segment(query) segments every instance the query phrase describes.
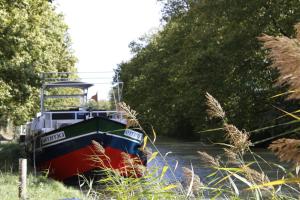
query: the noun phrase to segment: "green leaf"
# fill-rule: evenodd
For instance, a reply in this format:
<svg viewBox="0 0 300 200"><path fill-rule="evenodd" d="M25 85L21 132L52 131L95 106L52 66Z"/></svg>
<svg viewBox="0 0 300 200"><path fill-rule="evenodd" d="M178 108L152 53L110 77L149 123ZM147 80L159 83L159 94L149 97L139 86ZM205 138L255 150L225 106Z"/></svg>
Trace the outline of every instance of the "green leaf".
<svg viewBox="0 0 300 200"><path fill-rule="evenodd" d="M162 169L160 177L160 179L162 179L167 171L169 167L168 166L164 166Z"/></svg>

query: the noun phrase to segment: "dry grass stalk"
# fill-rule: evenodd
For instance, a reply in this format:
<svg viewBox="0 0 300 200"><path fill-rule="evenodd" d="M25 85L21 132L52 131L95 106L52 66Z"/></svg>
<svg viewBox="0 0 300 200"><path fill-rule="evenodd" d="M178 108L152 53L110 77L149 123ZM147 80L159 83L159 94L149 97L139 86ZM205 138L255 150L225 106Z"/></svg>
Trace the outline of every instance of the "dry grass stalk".
<svg viewBox="0 0 300 200"><path fill-rule="evenodd" d="M299 42L300 40L300 23L297 23L294 27L294 28L296 31L296 38Z"/></svg>
<svg viewBox="0 0 300 200"><path fill-rule="evenodd" d="M124 110L124 114L127 120L127 128L130 127L135 127L139 126L139 123L137 117L138 113L134 110L130 108L130 106L123 102L121 102L119 103L119 107L123 112Z"/></svg>
<svg viewBox="0 0 300 200"><path fill-rule="evenodd" d="M200 159L206 164L206 166L210 167L214 166L212 167L220 167L220 163L219 163L218 159L216 159L207 153L205 152L198 151L196 152L200 155Z"/></svg>
<svg viewBox="0 0 300 200"><path fill-rule="evenodd" d="M243 171L244 172L247 179L248 180L252 181L252 182L257 184L261 184L265 183L270 182L270 181L267 175L266 176L263 172L261 173L245 165L242 165L241 167Z"/></svg>
<svg viewBox="0 0 300 200"><path fill-rule="evenodd" d="M104 154L105 154L105 150L104 147L94 140L92 140L92 144L97 152Z"/></svg>
<svg viewBox="0 0 300 200"><path fill-rule="evenodd" d="M134 164L133 159L130 158L132 157L128 156L130 155L124 152L122 152L121 155L123 160L124 166L121 170L124 175L127 176L131 175L133 171L132 169Z"/></svg>
<svg viewBox="0 0 300 200"><path fill-rule="evenodd" d="M146 173L146 167L143 165L142 164L139 158L132 158L128 153L122 152L121 155L123 160L124 166L123 171L126 176L133 176L131 175L138 177Z"/></svg>
<svg viewBox="0 0 300 200"><path fill-rule="evenodd" d="M93 151L93 154L91 155L89 155L88 159L92 162L95 167L103 169L108 169L112 168L110 163L111 161L109 157L105 154L105 150L103 146L96 141L94 140L92 140L92 144L93 148L91 148L91 151Z"/></svg>
<svg viewBox="0 0 300 200"><path fill-rule="evenodd" d="M206 103L208 107L207 112L209 117L212 118L219 118L224 119L225 117L225 111L224 113L223 109L220 104L213 96L208 93L206 93Z"/></svg>
<svg viewBox="0 0 300 200"><path fill-rule="evenodd" d="M237 153L234 152L230 149L226 148L222 149L224 150L225 155L228 159L230 163L234 163L238 162L239 164L238 157Z"/></svg>
<svg viewBox="0 0 300 200"><path fill-rule="evenodd" d="M249 135L250 134L245 131L241 131L237 129L234 125L228 124L225 121L225 113L222 108L218 101L211 95L208 93L206 93L207 104L208 108L207 112L211 119L212 118L220 118L224 120L224 128L226 135L226 137L229 141L232 146L230 149L230 152L229 151L226 153L230 153L229 158L232 158L235 162L236 158L236 154L239 152L243 154L247 150L248 150L251 143L249 139Z"/></svg>
<svg viewBox="0 0 300 200"><path fill-rule="evenodd" d="M203 183L201 181L199 176L193 173L193 171L188 168L184 167L182 167L184 182L185 186L188 187L191 183L193 179L192 187L192 191L195 195L196 194L200 191L202 186L203 186Z"/></svg>
<svg viewBox="0 0 300 200"><path fill-rule="evenodd" d="M134 165L134 161L130 156L128 153L122 152L121 154L123 161L126 166L133 166Z"/></svg>
<svg viewBox="0 0 300 200"><path fill-rule="evenodd" d="M141 176L145 175L147 169L144 165L140 164L136 164L134 169L137 175Z"/></svg>
<svg viewBox="0 0 300 200"><path fill-rule="evenodd" d="M239 153L244 154L245 151L248 150L250 145L251 145L251 141L249 139L249 133L248 133L245 131L241 131L231 124L226 124L225 122L224 127L224 129L226 133L226 137L229 141L232 146L231 149L234 153L241 152Z"/></svg>
<svg viewBox="0 0 300 200"><path fill-rule="evenodd" d="M292 162L297 165L299 165L300 163L300 140L283 138L272 142L272 143L269 147L270 150L272 151L279 157L280 161L283 161Z"/></svg>
<svg viewBox="0 0 300 200"><path fill-rule="evenodd" d="M295 91L288 96L289 99L300 99L300 90L299 92L300 84L300 78L299 80L300 74L300 24L295 24L296 34L296 38L292 39L284 36L277 36L277 37L266 35L265 34L258 38L258 39L264 43L264 48L270 50L268 57L272 60L273 64L272 63L271 67L277 69L280 73L279 78L278 76L277 84L281 85L288 84L291 91Z"/></svg>

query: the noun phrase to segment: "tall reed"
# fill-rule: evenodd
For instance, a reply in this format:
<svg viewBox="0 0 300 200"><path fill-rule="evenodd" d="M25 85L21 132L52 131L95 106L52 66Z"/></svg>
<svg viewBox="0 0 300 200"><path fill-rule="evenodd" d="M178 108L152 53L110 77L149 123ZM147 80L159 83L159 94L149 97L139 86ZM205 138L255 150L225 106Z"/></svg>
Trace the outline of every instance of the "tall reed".
<svg viewBox="0 0 300 200"><path fill-rule="evenodd" d="M167 172L174 175L174 171L178 166L172 169L169 165L165 156L160 153L148 134L142 128L137 119L137 113L125 104L121 106L125 112L131 126L137 127L147 135L141 150L148 154L148 163L155 162L156 157L161 156L160 162L164 165L154 165L146 168L127 154L123 153L124 168L121 170L112 169L109 165L109 161L105 155L105 149L98 143L93 140L97 154L101 153L103 156L91 157L96 160L106 177L96 181L102 185L101 190L89 189L90 197L96 197L119 199L203 199L207 198L234 199L282 199L286 198L291 199L295 199L300 193L296 185L297 181L295 174L289 172L280 165L274 164L273 170L280 169L285 172L283 175L272 180L268 177L260 163L265 161L258 155L251 151L251 147L252 143L249 139L249 133L244 130L242 131L232 124L228 123L225 113L220 104L213 96L207 93L206 98L207 98L208 112L210 118L219 118L223 123L223 131L229 143L218 144L223 146L223 154L219 157L215 157L199 149L198 154L205 166L210 168L211 172L203 181L195 172L192 165L189 167L182 167L182 180L175 179L165 179ZM148 150L145 144L149 138L156 151L152 152ZM280 149L289 148L275 143L272 148L280 152ZM251 160L244 157L251 155ZM292 190L294 193L287 193ZM269 161L268 165L273 165ZM295 145L291 140L291 144ZM284 154L283 158L287 157Z"/></svg>
<svg viewBox="0 0 300 200"><path fill-rule="evenodd" d="M147 134L141 126L137 118L137 113L124 103L120 104L119 108L123 110L128 121L128 127L136 127L146 135L143 147L140 149L147 152L146 147L147 141L150 141L155 151L149 154L148 162L152 162L156 156L160 156L164 163L163 167L143 168L137 165L128 155L124 154L125 168L126 176L119 171L109 168L103 169L108 177L99 181L107 186L103 191L109 193L113 198L120 199L184 199L188 198L197 199L210 198L233 199L297 199L300 194L298 185L300 181L298 177L300 157L299 155L300 147L300 140L292 139L280 139L273 142L269 148L272 151L279 157L281 161L288 161L294 163L296 171L289 171L278 164L267 162L258 155L251 151L251 142L247 131L238 129L235 125L229 123L226 114L221 105L213 96L208 93L206 94L207 104L207 112L210 118L215 118L222 121L224 134L228 143L218 144L223 146L223 150L222 159L214 157L199 149L198 153L201 160L212 170L211 174L207 176L205 181L200 180L199 176L194 172L192 164L189 168L183 166L183 184L178 180L168 162L155 145L156 134L153 129L153 139ZM288 85L290 90L288 93L288 99L300 99L300 67L300 23L295 26L296 32L296 38L290 38L283 36L276 36L263 35L257 39L263 42L264 48L269 50L268 56L272 61L271 67L277 69L280 75L277 80L277 85ZM271 180L265 172L259 162L264 162L282 172L281 176ZM168 169L172 175L175 181L171 183L163 179ZM283 111L288 115L300 121L299 116ZM246 154L251 156L252 160L245 159ZM136 176L137 171L144 176Z"/></svg>

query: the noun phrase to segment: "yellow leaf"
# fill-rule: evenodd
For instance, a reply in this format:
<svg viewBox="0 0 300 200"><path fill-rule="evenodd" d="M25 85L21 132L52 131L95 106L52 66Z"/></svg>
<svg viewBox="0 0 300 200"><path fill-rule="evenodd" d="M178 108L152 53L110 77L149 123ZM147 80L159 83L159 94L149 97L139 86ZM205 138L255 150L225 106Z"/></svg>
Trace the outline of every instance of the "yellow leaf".
<svg viewBox="0 0 300 200"><path fill-rule="evenodd" d="M154 152L153 154L152 152L150 159L149 157L148 164L150 162L157 156L158 152Z"/></svg>
<svg viewBox="0 0 300 200"><path fill-rule="evenodd" d="M214 167L215 169L219 170L228 171L239 172L244 171L240 168L228 168Z"/></svg>
<svg viewBox="0 0 300 200"><path fill-rule="evenodd" d="M269 182L258 185L255 185L246 189L247 190L257 189L259 188L271 186L278 185L293 183L298 183L300 182L300 178L289 178L287 179L282 179Z"/></svg>
<svg viewBox="0 0 300 200"><path fill-rule="evenodd" d="M170 184L172 185L169 185L163 188L162 190L164 191L172 189L177 187L177 185Z"/></svg>
<svg viewBox="0 0 300 200"><path fill-rule="evenodd" d="M148 136L145 136L144 138L142 150L144 150L147 144L147 142Z"/></svg>
<svg viewBox="0 0 300 200"><path fill-rule="evenodd" d="M279 110L292 117L298 120L300 120L300 117L297 116L291 113L281 109L275 106L272 106Z"/></svg>
<svg viewBox="0 0 300 200"><path fill-rule="evenodd" d="M288 91L286 92L280 93L269 98L274 98L282 96L288 94L296 92L297 91L290 90L292 91Z"/></svg>
<svg viewBox="0 0 300 200"><path fill-rule="evenodd" d="M214 186L217 185L227 179L232 175L230 174L224 177L220 180L218 182L214 183Z"/></svg>
<svg viewBox="0 0 300 200"><path fill-rule="evenodd" d="M168 166L164 166L161 173L160 179L162 179L167 171L168 170Z"/></svg>

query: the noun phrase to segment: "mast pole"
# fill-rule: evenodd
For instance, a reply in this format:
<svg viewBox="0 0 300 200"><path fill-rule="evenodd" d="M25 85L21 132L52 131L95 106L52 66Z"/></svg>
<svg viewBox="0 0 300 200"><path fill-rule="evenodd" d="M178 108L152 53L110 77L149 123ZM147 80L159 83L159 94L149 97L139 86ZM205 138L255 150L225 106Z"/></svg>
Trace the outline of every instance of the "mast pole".
<svg viewBox="0 0 300 200"><path fill-rule="evenodd" d="M45 75L46 74L42 73L42 85L40 93L41 92L40 96L41 95L40 97L41 101L40 102L40 106L41 114L43 114L44 110L44 85Z"/></svg>

